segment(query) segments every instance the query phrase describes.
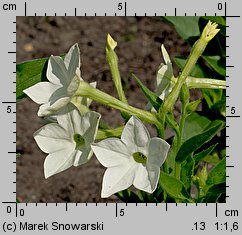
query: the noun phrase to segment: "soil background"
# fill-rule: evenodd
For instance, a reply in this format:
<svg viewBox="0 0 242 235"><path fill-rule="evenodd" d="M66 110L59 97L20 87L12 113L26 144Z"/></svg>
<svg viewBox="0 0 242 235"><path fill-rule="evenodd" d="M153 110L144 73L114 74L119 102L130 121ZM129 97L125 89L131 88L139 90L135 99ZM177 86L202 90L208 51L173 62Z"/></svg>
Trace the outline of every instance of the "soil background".
<svg viewBox="0 0 242 235"><path fill-rule="evenodd" d="M188 56L190 48L173 29L158 17L17 17L17 63L27 60L63 54L67 52L72 45L77 42L81 52L81 73L84 80L89 82L96 81L98 88L116 97L116 93L106 61L105 49L106 37L108 33L118 42L118 46L115 50L119 58L119 67L129 104L139 108L144 108L147 103L146 98L130 75L131 71L135 73L148 88L153 89L158 66L163 62L160 47L163 42L173 61L175 56ZM23 152L22 156L17 159L17 196L21 202L119 202L115 195L105 200L100 198L102 179L105 169L94 157L86 164L78 167L73 167L46 180L43 173L43 163L46 155L38 147L33 138L33 133L41 127L43 121L37 117L38 105L27 98L17 104L17 149ZM112 127L116 127L123 124L123 120L118 111L103 106L93 102L90 108L102 114L102 119ZM179 104L175 111L179 115ZM151 134L155 135L154 130L150 127ZM168 130L167 137L172 134Z"/></svg>

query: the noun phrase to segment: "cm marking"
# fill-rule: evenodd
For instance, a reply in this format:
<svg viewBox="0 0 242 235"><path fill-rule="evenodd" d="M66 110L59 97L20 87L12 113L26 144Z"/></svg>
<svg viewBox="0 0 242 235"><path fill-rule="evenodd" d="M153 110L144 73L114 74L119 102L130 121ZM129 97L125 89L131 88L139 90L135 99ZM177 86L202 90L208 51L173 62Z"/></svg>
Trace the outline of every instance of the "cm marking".
<svg viewBox="0 0 242 235"><path fill-rule="evenodd" d="M238 217L239 215L239 214L238 210L225 210L225 216L230 217Z"/></svg>
<svg viewBox="0 0 242 235"><path fill-rule="evenodd" d="M3 5L3 10L6 11L16 11L16 4L6 3L4 4Z"/></svg>

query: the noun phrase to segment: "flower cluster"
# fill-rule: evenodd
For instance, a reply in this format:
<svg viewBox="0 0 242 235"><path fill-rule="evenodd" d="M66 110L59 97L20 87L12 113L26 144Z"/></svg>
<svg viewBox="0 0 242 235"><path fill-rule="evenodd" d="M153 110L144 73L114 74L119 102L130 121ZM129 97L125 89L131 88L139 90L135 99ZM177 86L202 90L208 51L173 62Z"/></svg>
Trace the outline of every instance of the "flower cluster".
<svg viewBox="0 0 242 235"><path fill-rule="evenodd" d="M132 185L138 189L150 193L154 192L157 187L160 174L160 168L166 159L170 145L159 137L151 138L147 129L137 116L131 115L124 128L120 138L108 138L96 143L95 142L98 131L99 123L101 116L99 113L89 110L89 106L92 100L86 97L79 95L83 79L81 78L80 63L80 53L77 43L71 47L69 51L63 59L58 56L51 56L48 61L47 74L48 82L40 82L24 91L33 101L41 105L38 112L38 116L43 117L47 117L54 121L44 126L34 133L34 138L41 150L48 154L44 163L44 174L46 178L63 171L73 166L77 167L88 162L94 153L101 164L107 168L103 178L102 190L101 197L108 197L117 192L127 189ZM119 106L126 110L129 105L118 102ZM166 61L169 70L170 62L168 54ZM96 87L96 82L89 85L94 88ZM110 43L110 34L108 37L108 46ZM111 45L112 54L115 46ZM164 66L162 74L166 72ZM111 40L112 44L116 41Z"/></svg>

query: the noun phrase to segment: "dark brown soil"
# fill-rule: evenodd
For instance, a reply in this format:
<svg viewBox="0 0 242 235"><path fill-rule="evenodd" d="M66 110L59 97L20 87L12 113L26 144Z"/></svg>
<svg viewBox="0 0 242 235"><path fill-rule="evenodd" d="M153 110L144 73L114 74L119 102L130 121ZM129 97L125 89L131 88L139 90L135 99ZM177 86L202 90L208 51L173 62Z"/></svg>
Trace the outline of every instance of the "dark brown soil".
<svg viewBox="0 0 242 235"><path fill-rule="evenodd" d="M160 47L163 42L173 59L177 55L188 55L189 47L184 43L173 29L158 18L152 17L17 17L17 63L31 59L66 53L70 47L77 42L81 51L81 64L82 78L87 81L97 81L98 88L114 96L116 94L105 57L105 46L106 36L109 32L118 43L117 52L119 59L120 71L126 90L127 97L130 104L136 107L143 108L148 102L129 74L133 71L149 89L153 89L156 72L159 65L163 61L161 56ZM34 131L41 127L41 120L37 116L38 105L27 98L17 104L17 148L25 152L17 161L17 195L22 202L117 202L117 198L113 196L105 200L100 198L102 176L105 170L94 157L86 164L77 168L73 168L45 180L43 173L43 163L46 155L42 153L34 141L32 136ZM123 121L118 111L103 106L93 102L92 109L101 113L103 120L113 127L121 125Z"/></svg>

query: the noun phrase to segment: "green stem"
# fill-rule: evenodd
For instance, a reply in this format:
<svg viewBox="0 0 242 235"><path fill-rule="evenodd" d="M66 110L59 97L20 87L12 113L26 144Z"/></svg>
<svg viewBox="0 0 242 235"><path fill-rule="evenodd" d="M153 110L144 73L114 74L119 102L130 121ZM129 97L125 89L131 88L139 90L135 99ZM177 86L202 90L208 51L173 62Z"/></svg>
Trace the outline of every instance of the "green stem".
<svg viewBox="0 0 242 235"><path fill-rule="evenodd" d="M190 93L189 95L189 90L186 84L185 83L182 87L180 95L181 105L181 111L179 127L179 135L177 135L177 145L176 152L177 154L182 144L182 139L184 127L186 116L186 110L187 106L189 103ZM181 163L176 162L175 165L175 177L179 180L180 180L181 168Z"/></svg>
<svg viewBox="0 0 242 235"><path fill-rule="evenodd" d="M190 76L188 76L186 80L186 83L189 89L195 88L199 88L216 89L226 89L226 81L222 80L206 78L198 78ZM178 78L172 77L172 81L174 84L176 83Z"/></svg>
<svg viewBox="0 0 242 235"><path fill-rule="evenodd" d="M201 36L196 42L193 47L184 67L176 83L171 92L166 99L161 107L159 111L159 113L161 117L166 116L167 112L172 110L177 99L180 93L182 86L185 82L187 77L190 75L191 71L196 63L198 59L202 54L206 47L209 41L216 35L219 30L215 28L218 26L215 24L213 24L209 21L205 28L204 29Z"/></svg>
<svg viewBox="0 0 242 235"><path fill-rule="evenodd" d="M132 115L136 116L143 121L152 124L156 124L157 128L161 128L160 122L159 121L156 116L156 114L136 108L125 103L105 93L98 89L94 88L87 83L83 81L81 81L78 89L76 92L75 96L80 96L89 98L109 107L114 108L127 113L130 115Z"/></svg>
<svg viewBox="0 0 242 235"><path fill-rule="evenodd" d="M113 129L99 129L96 136L96 140L101 140L111 137L115 137L120 138L121 135L124 128L124 126L120 126L120 127Z"/></svg>

